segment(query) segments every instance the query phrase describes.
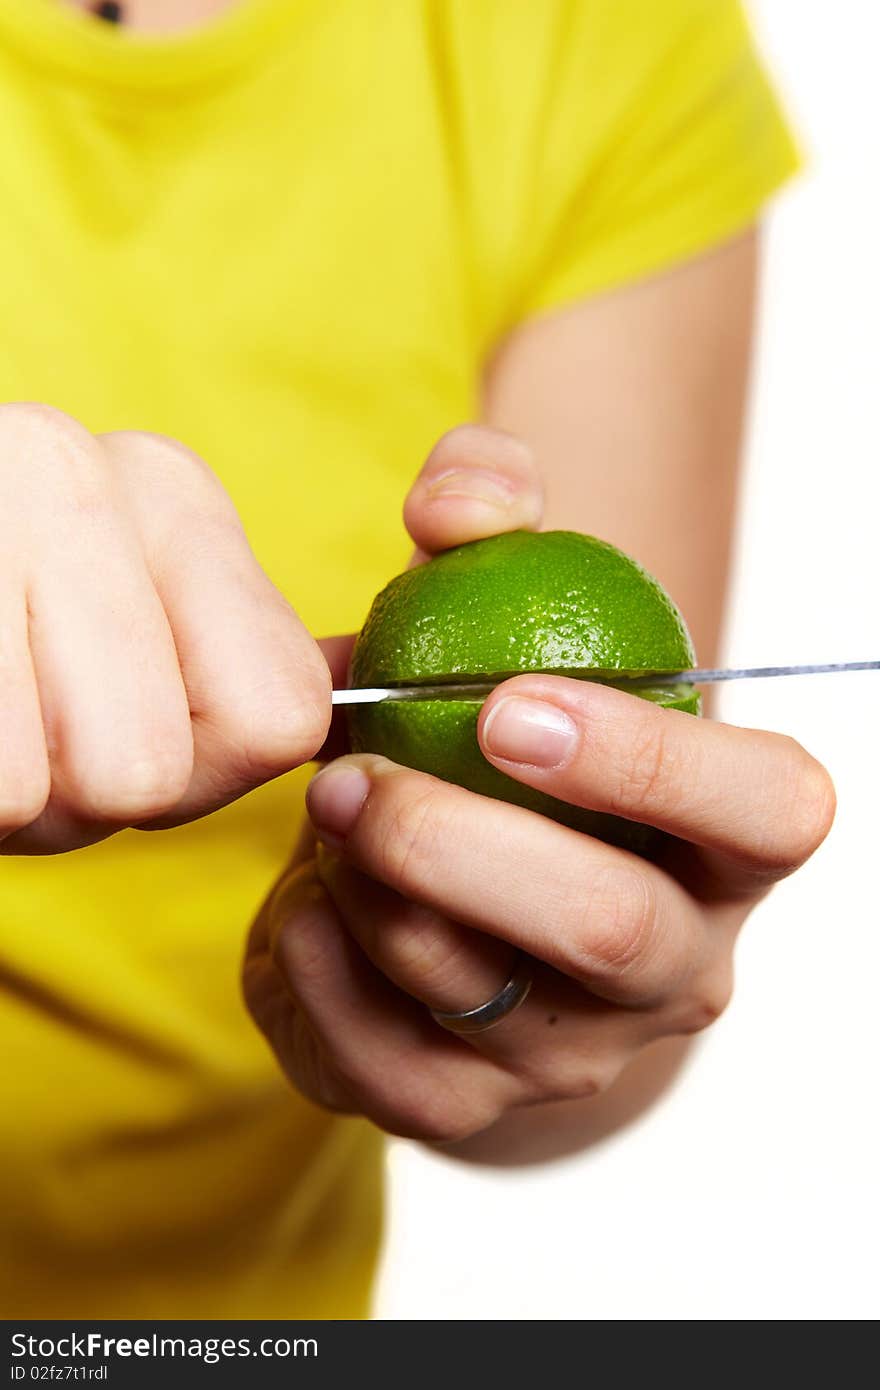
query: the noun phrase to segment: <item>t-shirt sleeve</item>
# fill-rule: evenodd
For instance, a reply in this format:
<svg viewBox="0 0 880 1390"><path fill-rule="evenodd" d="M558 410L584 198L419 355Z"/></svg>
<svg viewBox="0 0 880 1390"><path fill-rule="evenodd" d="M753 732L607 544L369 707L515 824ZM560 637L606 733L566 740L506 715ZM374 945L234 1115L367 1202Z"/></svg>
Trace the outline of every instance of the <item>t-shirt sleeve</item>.
<svg viewBox="0 0 880 1390"><path fill-rule="evenodd" d="M506 148L502 206L508 209L505 287L495 282L494 335L530 316L662 271L736 235L754 222L766 200L799 165L799 152L760 56L742 6L733 0L575 0L544 9L544 27L533 43L531 70L520 84L523 106L506 97L517 148ZM483 166L483 188L492 188L497 174ZM511 197L511 168L518 180L518 198ZM491 226L491 208L485 203L484 228Z"/></svg>

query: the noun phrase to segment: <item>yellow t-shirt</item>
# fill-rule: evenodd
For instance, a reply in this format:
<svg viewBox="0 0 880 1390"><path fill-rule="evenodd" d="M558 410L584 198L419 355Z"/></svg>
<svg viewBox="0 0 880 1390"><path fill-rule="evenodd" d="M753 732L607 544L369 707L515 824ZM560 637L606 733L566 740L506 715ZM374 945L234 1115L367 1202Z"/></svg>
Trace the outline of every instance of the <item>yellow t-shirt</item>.
<svg viewBox="0 0 880 1390"><path fill-rule="evenodd" d="M734 0L245 0L203 30L156 41L117 31L53 0L0 0L0 400L39 399L76 416L95 432L138 427L177 436L206 458L234 499L257 556L315 634L356 628L376 590L406 562L401 500L429 446L444 429L477 413L480 369L499 337L527 316L661 269L743 229L796 161L791 143ZM298 771L198 824L155 835L129 831L72 855L0 860L0 1239L0 1311L4 1316L355 1317L365 1314L380 1229L381 1140L366 1122L328 1116L291 1092L241 1004L237 974L248 922L293 844L306 774Z"/></svg>

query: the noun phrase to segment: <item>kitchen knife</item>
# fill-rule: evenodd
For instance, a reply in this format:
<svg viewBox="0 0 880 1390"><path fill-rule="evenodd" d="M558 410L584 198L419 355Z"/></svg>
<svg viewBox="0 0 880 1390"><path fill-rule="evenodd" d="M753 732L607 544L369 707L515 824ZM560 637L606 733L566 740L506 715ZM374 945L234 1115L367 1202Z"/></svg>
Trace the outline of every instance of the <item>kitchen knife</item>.
<svg viewBox="0 0 880 1390"><path fill-rule="evenodd" d="M498 684L517 675L530 674L549 674L613 685L618 688L635 692L640 688L711 684L729 681L875 670L880 670L880 660L855 662L745 668L691 669L675 671L625 671L595 668L575 668L528 672L518 671L487 674L463 681L452 677L423 684L412 684L395 687L369 687L334 690L331 703L337 706L395 701L454 699L485 699Z"/></svg>

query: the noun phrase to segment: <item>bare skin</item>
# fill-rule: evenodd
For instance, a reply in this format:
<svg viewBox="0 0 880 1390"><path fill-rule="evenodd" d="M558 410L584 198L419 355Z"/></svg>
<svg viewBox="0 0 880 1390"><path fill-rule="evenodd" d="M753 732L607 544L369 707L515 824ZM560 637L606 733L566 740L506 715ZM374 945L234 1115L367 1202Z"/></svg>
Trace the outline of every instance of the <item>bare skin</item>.
<svg viewBox="0 0 880 1390"><path fill-rule="evenodd" d="M170 33L195 27L233 8L236 0L122 0L125 28L146 34ZM65 0L84 12L95 9L95 0Z"/></svg>
<svg viewBox="0 0 880 1390"><path fill-rule="evenodd" d="M174 440L132 432L93 437L76 421L43 405L0 405L0 513L3 530L2 620L0 626L4 736L0 745L0 853L56 853L92 843L128 825L157 828L197 818L315 755L328 727L330 676L321 651L258 565L228 495L206 464Z"/></svg>
<svg viewBox="0 0 880 1390"><path fill-rule="evenodd" d="M307 800L317 845L307 836L256 920L245 969L245 996L284 1069L300 1089L326 1107L366 1115L382 1127L480 1162L523 1162L584 1147L645 1108L675 1070L684 1040L716 1020L730 996L735 937L756 901L819 846L834 817L834 793L826 771L793 740L664 711L623 693L557 678L517 677L489 697L478 725L484 755L511 776L571 802L652 824L676 837L661 863L648 863L515 807L494 803L374 756L343 757L317 774ZM498 354L486 386L487 416L518 429L530 445L494 430L465 428L440 441L411 491L404 513L420 559L457 542L540 521L542 479L549 481L551 522L611 535L669 583L695 627L705 660L716 655L751 331L756 239L749 235L677 272L526 327ZM434 1024L428 1009L466 1010L491 997L509 976L517 951L531 958L535 984L523 1007L491 1030L463 1041ZM541 449L539 475L530 443Z"/></svg>

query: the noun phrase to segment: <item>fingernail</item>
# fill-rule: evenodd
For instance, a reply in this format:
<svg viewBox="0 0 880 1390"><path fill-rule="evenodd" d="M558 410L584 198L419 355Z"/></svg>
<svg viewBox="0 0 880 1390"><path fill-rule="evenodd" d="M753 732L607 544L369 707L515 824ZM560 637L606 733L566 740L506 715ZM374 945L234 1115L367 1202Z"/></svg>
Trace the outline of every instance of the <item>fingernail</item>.
<svg viewBox="0 0 880 1390"><path fill-rule="evenodd" d="M510 696L501 700L489 713L482 728L482 743L492 756L508 761L540 767L554 767L566 761L573 751L577 740L577 728L572 719L556 706L530 698Z"/></svg>
<svg viewBox="0 0 880 1390"><path fill-rule="evenodd" d="M354 825L370 790L370 783L366 774L357 767L331 764L313 778L307 790L306 798L309 815L321 837L330 843L341 844Z"/></svg>
<svg viewBox="0 0 880 1390"><path fill-rule="evenodd" d="M482 501L494 506L509 507L514 497L515 490L511 483L501 475L490 471L475 469L458 469L441 474L430 482L427 489L428 499L460 497Z"/></svg>

